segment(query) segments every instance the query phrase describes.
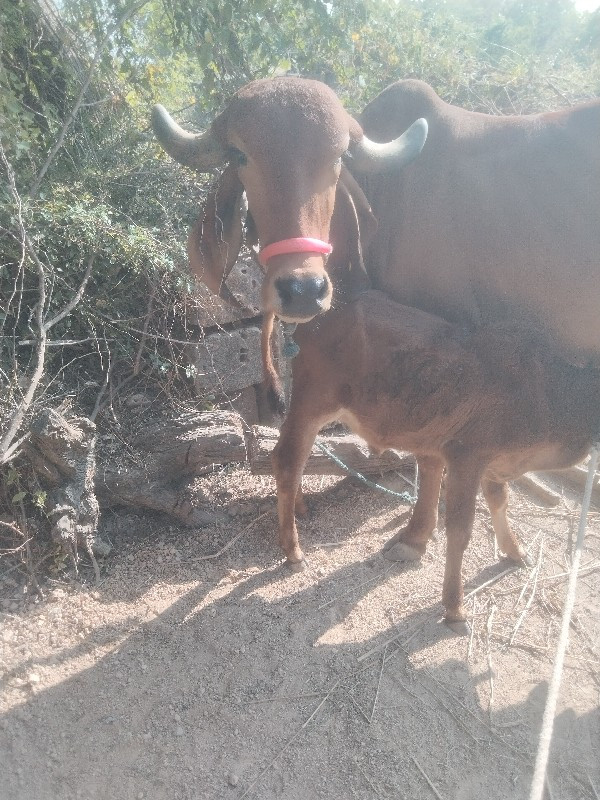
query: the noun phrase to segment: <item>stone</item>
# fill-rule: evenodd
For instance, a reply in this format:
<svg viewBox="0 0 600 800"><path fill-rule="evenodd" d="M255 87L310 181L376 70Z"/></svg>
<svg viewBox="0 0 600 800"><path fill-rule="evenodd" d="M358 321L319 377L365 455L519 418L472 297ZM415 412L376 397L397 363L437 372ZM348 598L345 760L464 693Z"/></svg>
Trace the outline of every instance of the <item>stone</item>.
<svg viewBox="0 0 600 800"><path fill-rule="evenodd" d="M232 295L246 308L255 316L261 314L261 301L260 297L263 278L263 273L252 257L246 257L238 260L232 268L225 282Z"/></svg>
<svg viewBox="0 0 600 800"><path fill-rule="evenodd" d="M228 324L257 316L260 312L260 292L263 276L260 268L250 256L237 261L232 268L225 282L227 287L233 296L241 303L242 307L238 307L222 299L211 291L204 284L197 282L193 297L189 302L191 312L189 316L192 322L203 328L207 328Z"/></svg>
<svg viewBox="0 0 600 800"><path fill-rule="evenodd" d="M243 389L262 380L262 367L260 347L261 331L258 327L250 326L238 330L217 332L208 335L195 346L188 349L188 356L191 363L195 368L195 386L198 393L214 392L219 394Z"/></svg>

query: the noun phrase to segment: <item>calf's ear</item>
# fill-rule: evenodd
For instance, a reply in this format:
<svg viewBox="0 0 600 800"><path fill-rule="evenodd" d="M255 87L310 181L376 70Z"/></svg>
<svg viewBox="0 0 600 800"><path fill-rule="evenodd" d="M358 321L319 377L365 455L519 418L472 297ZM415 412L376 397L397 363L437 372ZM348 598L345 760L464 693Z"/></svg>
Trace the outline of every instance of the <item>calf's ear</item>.
<svg viewBox="0 0 600 800"><path fill-rule="evenodd" d="M201 215L191 231L188 240L188 254L191 272L213 292L229 302L238 305L225 284L225 280L238 257L243 238L241 215L241 207L243 188L237 176L237 169L229 165L221 175L216 186L210 191L203 205Z"/></svg>

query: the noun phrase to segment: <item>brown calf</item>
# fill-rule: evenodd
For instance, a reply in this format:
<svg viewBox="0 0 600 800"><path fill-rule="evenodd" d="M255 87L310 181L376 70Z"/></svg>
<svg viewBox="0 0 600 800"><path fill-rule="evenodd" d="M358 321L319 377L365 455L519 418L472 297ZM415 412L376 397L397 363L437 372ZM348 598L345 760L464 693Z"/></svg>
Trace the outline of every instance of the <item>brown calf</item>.
<svg viewBox="0 0 600 800"><path fill-rule="evenodd" d="M480 483L491 513L494 531L500 548L513 561L521 562L525 555L507 521L507 481L531 470L564 468L584 459L600 423L600 370L572 366L549 353L542 339L513 326L484 326L470 331L422 311L397 304L378 291L366 291L355 300L298 329L295 338L301 349L293 364L293 387L290 409L273 456L278 495L279 540L290 564L303 564L294 514L305 511L300 485L303 468L320 427L334 420L341 420L379 452L391 448L413 451L418 460L421 480L420 493L409 523L384 546L390 560L419 559L437 523L437 510L442 472L446 469L446 518L447 552L443 590L446 621L459 630L465 619L461 570L463 553L471 536L477 494Z"/></svg>

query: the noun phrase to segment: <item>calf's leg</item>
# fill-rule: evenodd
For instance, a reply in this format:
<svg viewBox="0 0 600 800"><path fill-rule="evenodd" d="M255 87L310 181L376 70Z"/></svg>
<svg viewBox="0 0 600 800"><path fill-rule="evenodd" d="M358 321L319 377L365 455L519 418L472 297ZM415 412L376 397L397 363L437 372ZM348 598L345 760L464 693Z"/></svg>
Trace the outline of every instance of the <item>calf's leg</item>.
<svg viewBox="0 0 600 800"><path fill-rule="evenodd" d="M450 627L458 633L465 634L469 632L463 605L464 592L462 578L462 565L463 555L471 536L475 515L476 501L482 470L478 462L467 458L448 459L446 482L446 525L447 549L442 599L446 610L445 620Z"/></svg>
<svg viewBox="0 0 600 800"><path fill-rule="evenodd" d="M397 533L385 544L383 549L385 558L392 561L418 560L425 552L427 543L437 525L439 496L441 482L444 466L442 459L431 456L419 456L417 460L419 471L419 486L418 497L408 525Z"/></svg>
<svg viewBox="0 0 600 800"><path fill-rule="evenodd" d="M279 527L279 543L287 558L287 562L294 570L303 569L304 556L299 545L295 516L295 506L301 515L305 508L300 486L303 470L318 432L321 426L320 421L295 412L293 405L282 426L278 442L273 451L272 458L277 489Z"/></svg>
<svg viewBox="0 0 600 800"><path fill-rule="evenodd" d="M481 488L490 511L494 531L499 549L510 559L518 563L527 563L527 557L517 538L509 525L507 514L507 509L509 498L508 488L506 482L492 480L484 477L481 482Z"/></svg>

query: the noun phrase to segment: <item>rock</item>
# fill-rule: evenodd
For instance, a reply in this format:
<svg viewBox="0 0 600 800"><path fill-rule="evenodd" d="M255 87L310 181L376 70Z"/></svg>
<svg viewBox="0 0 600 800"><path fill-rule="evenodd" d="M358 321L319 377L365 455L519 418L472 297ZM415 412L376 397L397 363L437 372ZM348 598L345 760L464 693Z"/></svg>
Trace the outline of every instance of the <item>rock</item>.
<svg viewBox="0 0 600 800"><path fill-rule="evenodd" d="M194 291L194 297L187 301L190 307L188 316L191 322L203 328L207 328L233 323L254 316L254 312L244 308L239 308L223 300L213 293L203 284L198 283Z"/></svg>
<svg viewBox="0 0 600 800"><path fill-rule="evenodd" d="M262 365L260 349L261 333L259 328L252 326L233 331L226 331L209 334L196 346L188 348L188 358L196 370L195 381L196 390L200 393L213 392L221 393L243 389L262 380Z"/></svg>
<svg viewBox="0 0 600 800"><path fill-rule="evenodd" d="M260 268L252 257L246 257L238 260L232 268L225 282L231 293L241 304L255 315L260 314L261 306L261 301L260 296L263 279L263 274Z"/></svg>
<svg viewBox="0 0 600 800"><path fill-rule="evenodd" d="M191 303L194 311L195 323L203 328L224 325L253 317L260 313L260 290L263 278L261 270L252 257L246 257L238 260L233 266L225 282L232 296L240 303L241 307L230 304L211 292L204 284L197 283Z"/></svg>

